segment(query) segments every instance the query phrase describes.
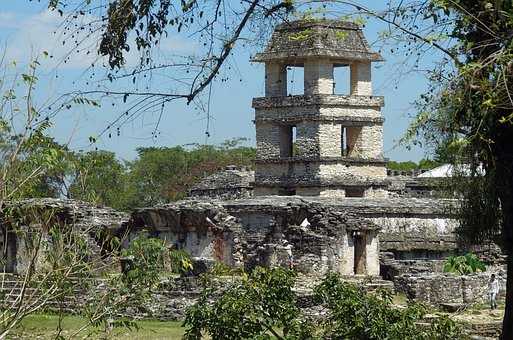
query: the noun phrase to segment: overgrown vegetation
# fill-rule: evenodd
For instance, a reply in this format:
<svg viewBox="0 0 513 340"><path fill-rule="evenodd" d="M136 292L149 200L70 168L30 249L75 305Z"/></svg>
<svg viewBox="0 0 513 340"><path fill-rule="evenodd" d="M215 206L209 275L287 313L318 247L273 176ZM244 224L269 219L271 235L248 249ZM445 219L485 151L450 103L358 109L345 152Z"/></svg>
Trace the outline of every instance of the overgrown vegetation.
<svg viewBox="0 0 513 340"><path fill-rule="evenodd" d="M293 289L296 277L294 272L280 268L269 269L257 268L251 274L242 276L241 282L221 294L208 287L203 291L199 302L188 311L184 324L186 328L185 338L197 340L206 335L214 339L282 339L414 339L463 339L462 331L451 319L441 316L427 326L419 325L428 310L420 304L409 303L406 308L393 308L390 292L384 291L368 293L362 288L343 282L339 274L329 274L314 290L315 300L327 309L327 313L318 320L313 320L305 316L297 304L298 298Z"/></svg>

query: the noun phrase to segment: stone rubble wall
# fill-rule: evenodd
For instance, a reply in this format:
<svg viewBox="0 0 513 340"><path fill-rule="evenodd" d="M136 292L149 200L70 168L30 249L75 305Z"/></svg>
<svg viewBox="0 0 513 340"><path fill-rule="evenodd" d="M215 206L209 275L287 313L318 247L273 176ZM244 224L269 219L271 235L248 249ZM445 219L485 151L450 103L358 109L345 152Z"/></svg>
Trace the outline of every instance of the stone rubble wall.
<svg viewBox="0 0 513 340"><path fill-rule="evenodd" d="M436 306L444 303L463 304L487 303L488 299L488 283L490 279L490 273L480 273L459 276L454 274L446 273L431 273L427 274L412 275L408 274L400 275L394 279L394 284L396 292L403 292L409 298ZM500 296L504 296L505 290L505 273L499 273L501 285Z"/></svg>
<svg viewBox="0 0 513 340"><path fill-rule="evenodd" d="M28 269L31 261L33 247L28 245L42 233L44 241L49 238L46 230L41 230L41 220L51 218L51 223L62 226L68 226L83 234L91 251L91 262L109 262L101 256L103 242L110 236L114 235L129 219L129 215L107 207L102 207L75 200L46 198L24 200L8 206L14 210L16 215L3 218L3 223L0 227L0 236L8 237L6 265L7 272L22 274ZM4 242L5 238L0 238L0 244ZM40 258L38 263L42 263L44 259ZM46 243L43 242L43 250ZM0 254L1 260L3 254Z"/></svg>

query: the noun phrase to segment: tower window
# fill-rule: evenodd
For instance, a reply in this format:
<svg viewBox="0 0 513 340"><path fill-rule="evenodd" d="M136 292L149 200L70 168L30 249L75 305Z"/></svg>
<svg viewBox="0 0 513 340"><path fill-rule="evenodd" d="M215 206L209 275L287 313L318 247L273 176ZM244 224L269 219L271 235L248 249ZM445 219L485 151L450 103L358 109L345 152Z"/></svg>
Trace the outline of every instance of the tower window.
<svg viewBox="0 0 513 340"><path fill-rule="evenodd" d="M333 86L333 94L338 95L350 95L350 69L348 65L336 64L334 66L333 77L334 81Z"/></svg>
<svg viewBox="0 0 513 340"><path fill-rule="evenodd" d="M358 126L347 127L341 126L341 140L340 138L341 145L341 157L359 156L355 152L355 148L360 137L362 127L356 127Z"/></svg>
<svg viewBox="0 0 513 340"><path fill-rule="evenodd" d="M344 157L348 156L347 134L347 128L345 127L341 127L341 141L340 139L341 145L341 156Z"/></svg>
<svg viewBox="0 0 513 340"><path fill-rule="evenodd" d="M287 95L304 95L304 70L303 66L287 66Z"/></svg>
<svg viewBox="0 0 513 340"><path fill-rule="evenodd" d="M290 125L280 127L280 156L283 158L297 156L297 149L296 140L297 132L296 126Z"/></svg>

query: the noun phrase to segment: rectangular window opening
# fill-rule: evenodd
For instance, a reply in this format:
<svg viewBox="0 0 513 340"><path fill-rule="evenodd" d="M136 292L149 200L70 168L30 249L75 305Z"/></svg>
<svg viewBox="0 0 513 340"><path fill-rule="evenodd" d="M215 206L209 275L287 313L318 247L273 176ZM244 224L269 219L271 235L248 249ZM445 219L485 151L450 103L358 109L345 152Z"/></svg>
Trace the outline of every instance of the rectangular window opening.
<svg viewBox="0 0 513 340"><path fill-rule="evenodd" d="M334 81L333 86L333 95L350 95L350 70L349 65L335 64L334 66L333 77Z"/></svg>
<svg viewBox="0 0 513 340"><path fill-rule="evenodd" d="M352 157L357 156L356 152L359 152L355 148L361 133L362 127L357 126L345 127L341 126L341 157Z"/></svg>
<svg viewBox="0 0 513 340"><path fill-rule="evenodd" d="M298 149L297 142L297 130L296 126L292 126L291 129L292 129L291 134L292 138L291 145L292 145L291 152L291 156L294 157L298 155L298 152L297 147Z"/></svg>
<svg viewBox="0 0 513 340"><path fill-rule="evenodd" d="M301 66L287 66L287 96L296 95L304 95L304 69L302 65Z"/></svg>
<svg viewBox="0 0 513 340"><path fill-rule="evenodd" d="M345 127L341 127L341 141L340 139L341 145L341 156L344 157L348 156L347 141L347 128Z"/></svg>
<svg viewBox="0 0 513 340"><path fill-rule="evenodd" d="M296 190L291 188L280 188L278 194L281 196L292 196L296 195Z"/></svg>
<svg viewBox="0 0 513 340"><path fill-rule="evenodd" d="M296 149L297 148L296 143L296 126L286 125L288 126L280 126L280 156L283 158L293 157L297 154Z"/></svg>
<svg viewBox="0 0 513 340"><path fill-rule="evenodd" d="M364 197L364 188L346 188L345 191L345 197Z"/></svg>

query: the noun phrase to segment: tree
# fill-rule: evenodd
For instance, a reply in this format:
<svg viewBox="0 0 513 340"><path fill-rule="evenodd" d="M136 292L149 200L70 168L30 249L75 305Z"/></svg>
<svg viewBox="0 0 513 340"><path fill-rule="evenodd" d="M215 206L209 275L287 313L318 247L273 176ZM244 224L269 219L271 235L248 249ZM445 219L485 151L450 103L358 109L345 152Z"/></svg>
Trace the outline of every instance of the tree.
<svg viewBox="0 0 513 340"><path fill-rule="evenodd" d="M192 185L202 178L231 165L251 167L255 158L255 148L240 146L241 140L231 140L224 143L219 146L195 145L190 150L181 146L171 147L160 147L138 148L138 159L128 163L129 172L128 201L127 206L132 207L153 205L177 200L185 197Z"/></svg>
<svg viewBox="0 0 513 340"><path fill-rule="evenodd" d="M112 288L98 291L99 283L96 274L118 260L120 239L106 235L105 230L98 230L93 226L76 225L62 216L62 210L25 201L36 196L58 195L69 171L68 150L48 136L48 129L51 125L53 116L72 104L89 104L88 100L78 98L50 101L56 105L57 109L37 105L35 100L38 86L38 68L40 63L37 58L28 65L26 72L19 72L15 64L0 64L2 77L0 83L0 273L7 273L11 254L9 250L22 245L18 251L23 253L23 268L17 268L17 284L11 287L5 284L10 275L0 275L0 284L3 288L0 299L0 339L6 339L27 315L55 307L60 318L55 338L62 339L62 301L79 290L96 289L96 297L89 307L81 312L86 316L84 324L74 336L88 327L101 325L126 326L131 322L116 319L113 324L110 319L117 316L121 310L148 290L151 283L146 275L134 275L130 277L130 285L124 283L128 280L120 280L119 275L108 280L107 285ZM95 246L105 251L93 254Z"/></svg>
<svg viewBox="0 0 513 340"><path fill-rule="evenodd" d="M302 315L296 304L296 296L292 289L295 281L295 273L279 268L271 269L257 268L248 276L243 276L240 283L229 289L217 298L215 290L207 286L203 291L199 300L187 313L184 324L187 328L185 338L193 340L201 339L203 334L216 339L246 339L251 338L270 339L272 334L276 339L308 339L312 337L308 334L313 331L312 326L302 319Z"/></svg>
<svg viewBox="0 0 513 340"><path fill-rule="evenodd" d="M0 230L2 248L0 254L1 272L7 272L8 249L12 247L13 235L24 243L24 251L27 258L26 269L22 276L22 286L13 288L15 300L2 296L2 307L0 311L0 339L4 339L24 317L48 306L51 301L62 298L73 286L78 287L80 283L72 284L71 277L78 278L86 274L84 240L82 234L55 223L55 216L53 211L40 212L37 208L25 208L20 201L28 197L56 193L53 186L55 175L62 170L60 158L64 149L47 136L47 131L51 124L50 118L33 102L37 85L39 60L35 59L28 66L26 73L19 73L15 64L11 65L1 64L3 77L0 81L1 92L0 105L0 214L1 221ZM29 220L40 228L36 232L29 226ZM3 288L6 278L2 275L1 281ZM46 247L49 241L52 247Z"/></svg>
<svg viewBox="0 0 513 340"><path fill-rule="evenodd" d="M127 181L128 179L127 169L116 157L114 153L105 151L93 151L89 152L75 154L73 158L73 170L71 174L71 182L68 196L71 198L112 207L113 208L123 210L127 208L127 196L130 191Z"/></svg>
<svg viewBox="0 0 513 340"><path fill-rule="evenodd" d="M513 102L510 90L513 86L513 64L511 60L513 53L513 21L513 4L509 1L440 0L429 2L426 20L450 20L454 23L449 27L448 36L453 43L450 52L453 56L450 73L444 68L434 71L432 87L419 104L421 110L410 132L421 137L436 148L440 147L447 150L452 162L461 173L456 179L456 187L463 197L461 236L474 242L486 242L501 235L500 242L508 257L506 304L502 336L505 340L513 337L513 149L510 144L513 133Z"/></svg>

